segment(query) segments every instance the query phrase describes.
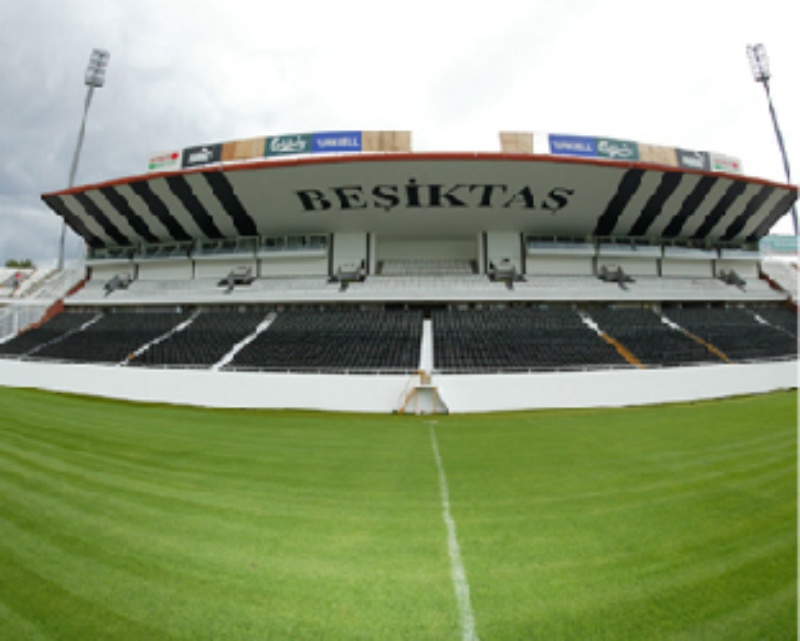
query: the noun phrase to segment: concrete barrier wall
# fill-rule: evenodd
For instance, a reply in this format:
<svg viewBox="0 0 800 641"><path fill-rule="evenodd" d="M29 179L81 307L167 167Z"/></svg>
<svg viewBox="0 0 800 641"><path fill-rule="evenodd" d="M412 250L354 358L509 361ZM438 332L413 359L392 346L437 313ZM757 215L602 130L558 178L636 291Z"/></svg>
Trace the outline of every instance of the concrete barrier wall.
<svg viewBox="0 0 800 641"><path fill-rule="evenodd" d="M465 375L457 376L441 376L434 379L442 400L452 412L482 412L555 408L617 407L692 401L796 388L798 383L798 362L788 362L749 364L731 364L643 370L618 370L526 375L482 376Z"/></svg>
<svg viewBox="0 0 800 641"><path fill-rule="evenodd" d="M0 359L0 385L11 387L25 387L135 401L226 408L298 408L333 411L390 412L400 405L402 392L412 376L353 375L292 375L255 372L214 372L210 370L177 370L99 365L35 363Z"/></svg>
<svg viewBox="0 0 800 641"><path fill-rule="evenodd" d="M417 377L398 375L329 375L313 374L293 375L251 372L214 372L207 370L175 370L89 365L35 363L0 359L0 385L81 394L136 401L227 408L301 408L318 410L387 413L398 410ZM698 400L797 388L798 364L794 361L764 364L703 366L656 370L617 370L509 375L441 375L433 377L432 384L451 413L487 412L545 408L612 407Z"/></svg>

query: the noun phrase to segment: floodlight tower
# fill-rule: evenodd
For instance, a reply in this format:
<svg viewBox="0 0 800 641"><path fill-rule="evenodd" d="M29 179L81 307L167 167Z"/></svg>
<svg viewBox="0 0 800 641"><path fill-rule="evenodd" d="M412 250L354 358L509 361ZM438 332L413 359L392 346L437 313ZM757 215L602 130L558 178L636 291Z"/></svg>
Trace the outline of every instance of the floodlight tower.
<svg viewBox="0 0 800 641"><path fill-rule="evenodd" d="M94 90L104 85L106 69L110 55L108 51L103 49L93 49L85 74L85 84L87 88L83 115L76 146L70 170L68 182L68 188L73 188L85 132L87 118ZM62 270L64 266L64 259L66 224L64 219L62 225L59 249L58 270Z"/></svg>
<svg viewBox="0 0 800 641"><path fill-rule="evenodd" d="M782 156L786 178L789 184L792 183L789 163L785 148L783 138L778 123L776 114L771 97L769 82L771 76L769 66L769 62L765 46L761 43L747 46L747 53L753 75L755 81L763 84L767 97L769 108L773 123L778 143ZM795 237L798 235L798 225L796 204L792 205L792 220Z"/></svg>

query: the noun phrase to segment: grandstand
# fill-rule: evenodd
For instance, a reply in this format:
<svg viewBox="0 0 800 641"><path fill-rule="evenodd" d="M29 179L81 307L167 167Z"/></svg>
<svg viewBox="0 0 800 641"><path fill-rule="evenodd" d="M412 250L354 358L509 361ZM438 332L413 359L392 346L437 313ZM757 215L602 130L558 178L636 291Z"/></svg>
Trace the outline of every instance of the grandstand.
<svg viewBox="0 0 800 641"><path fill-rule="evenodd" d="M22 283L1 291L0 382L142 399L217 405L432 412L597 404L617 405L709 397L797 386L796 266L763 261L757 243L797 200L797 187L737 175L693 168L664 160L641 157L635 162L540 153L412 153L409 148L369 148L357 152L227 160L144 175L45 194L42 200L88 243L84 273L28 273Z"/></svg>

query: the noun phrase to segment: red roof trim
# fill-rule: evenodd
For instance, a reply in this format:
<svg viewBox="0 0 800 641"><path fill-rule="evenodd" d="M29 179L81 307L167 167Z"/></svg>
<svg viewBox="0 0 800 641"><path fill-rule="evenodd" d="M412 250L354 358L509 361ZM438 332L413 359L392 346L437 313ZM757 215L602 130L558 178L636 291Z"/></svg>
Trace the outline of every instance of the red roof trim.
<svg viewBox="0 0 800 641"><path fill-rule="evenodd" d="M619 169L637 169L717 176L750 183L777 187L798 192L798 186L737 174L706 171L653 163L616 161L593 158L538 154L522 154L498 152L362 152L348 155L320 155L278 160L263 160L221 163L169 172L155 172L132 176L45 193L42 197L69 195L109 187L177 175L188 175L197 173L230 172L313 165L356 163L434 161L500 161L541 162L586 165Z"/></svg>

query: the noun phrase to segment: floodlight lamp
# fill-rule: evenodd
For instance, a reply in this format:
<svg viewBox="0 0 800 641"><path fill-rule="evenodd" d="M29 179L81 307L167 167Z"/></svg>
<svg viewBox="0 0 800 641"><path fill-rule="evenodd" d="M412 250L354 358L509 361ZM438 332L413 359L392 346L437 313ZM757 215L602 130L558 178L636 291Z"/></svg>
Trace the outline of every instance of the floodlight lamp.
<svg viewBox="0 0 800 641"><path fill-rule="evenodd" d="M105 74L101 72L97 72L87 71L85 77L85 82L86 86L101 87L104 85Z"/></svg>
<svg viewBox="0 0 800 641"><path fill-rule="evenodd" d="M770 79L769 62L765 46L761 43L747 46L747 53L753 75L756 82L765 82Z"/></svg>
<svg viewBox="0 0 800 641"><path fill-rule="evenodd" d="M85 85L93 87L102 87L105 80L105 72L110 55L107 50L99 49L93 49L85 74Z"/></svg>
<svg viewBox="0 0 800 641"><path fill-rule="evenodd" d="M94 64L100 64L105 63L108 59L110 54L107 50L94 48L92 52L90 62Z"/></svg>

